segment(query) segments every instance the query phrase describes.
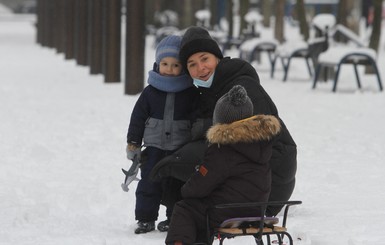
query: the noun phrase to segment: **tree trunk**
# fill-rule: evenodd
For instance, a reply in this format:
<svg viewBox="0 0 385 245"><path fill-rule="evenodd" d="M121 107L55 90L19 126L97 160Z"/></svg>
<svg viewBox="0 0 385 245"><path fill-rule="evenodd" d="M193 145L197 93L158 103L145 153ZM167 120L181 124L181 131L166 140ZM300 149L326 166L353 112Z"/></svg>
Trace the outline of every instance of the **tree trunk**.
<svg viewBox="0 0 385 245"><path fill-rule="evenodd" d="M271 7L271 1L269 0L262 0L262 8L263 22L263 26L266 27L270 27L270 19L272 14Z"/></svg>
<svg viewBox="0 0 385 245"><path fill-rule="evenodd" d="M304 40L307 41L309 38L309 28L308 23L306 17L306 13L305 9L304 0L297 0L296 6L297 8L297 12L300 25L300 32L302 35Z"/></svg>
<svg viewBox="0 0 385 245"><path fill-rule="evenodd" d="M240 3L240 14L239 12L240 18L240 31L239 35L242 36L245 29L246 29L247 25L246 21L245 21L244 17L248 12L250 6L249 1L243 1L241 0Z"/></svg>
<svg viewBox="0 0 385 245"><path fill-rule="evenodd" d="M44 45L44 37L45 31L44 24L45 4L45 0L37 0L37 43L41 45Z"/></svg>
<svg viewBox="0 0 385 245"><path fill-rule="evenodd" d="M372 25L372 32L370 40L369 47L377 51L378 51L380 38L381 34L382 8L382 4L383 0L373 0L374 13L374 17Z"/></svg>
<svg viewBox="0 0 385 245"><path fill-rule="evenodd" d="M347 23L348 10L347 7L347 0L340 0L338 6L337 20L337 24L341 24L345 26L346 27L348 26ZM337 34L335 37L335 39L339 42L348 42L346 41L348 40L338 33Z"/></svg>
<svg viewBox="0 0 385 245"><path fill-rule="evenodd" d="M373 0L374 15L372 25L372 31L369 44L369 47L377 51L378 52L379 45L381 34L382 11L382 4L383 0ZM373 70L371 66L367 66L365 70L365 73L374 73L374 68Z"/></svg>
<svg viewBox="0 0 385 245"><path fill-rule="evenodd" d="M284 41L284 16L285 0L276 0L275 3L276 6L275 23L274 37L281 43L285 42Z"/></svg>
<svg viewBox="0 0 385 245"><path fill-rule="evenodd" d="M126 28L126 65L125 90L125 94L131 95L136 94L142 91L144 86L145 48L145 25L144 21L145 17L145 1L141 0L131 0L127 1Z"/></svg>
<svg viewBox="0 0 385 245"><path fill-rule="evenodd" d="M233 15L233 0L227 0L227 6L226 4L227 10L227 15L228 23L229 27L228 38L233 38L234 31L233 24L234 26Z"/></svg>
<svg viewBox="0 0 385 245"><path fill-rule="evenodd" d="M90 50L89 54L90 74L99 74L103 72L102 63L103 45L102 47L103 39L103 22L102 24L103 16L103 8L102 0L89 0L91 3L91 31L91 36L89 42L89 50Z"/></svg>
<svg viewBox="0 0 385 245"><path fill-rule="evenodd" d="M210 25L212 28L216 28L219 24L218 9L218 1L210 1L210 13L211 11Z"/></svg>
<svg viewBox="0 0 385 245"><path fill-rule="evenodd" d="M121 56L121 0L107 0L106 17L106 32L105 55L105 68L104 72L105 76L105 82L120 82L121 80L120 74ZM141 20L144 24L144 13Z"/></svg>
<svg viewBox="0 0 385 245"><path fill-rule="evenodd" d="M65 27L65 0L56 0L55 3L55 11L56 15L55 26L56 30L55 35L55 41L54 39L56 49L58 53L63 53L65 49L65 42L66 38Z"/></svg>
<svg viewBox="0 0 385 245"><path fill-rule="evenodd" d="M180 12L180 20L181 24L180 25L181 29L187 28L188 27L192 25L196 25L196 23L195 12L200 9L201 9L202 5L202 3L201 1L191 0L183 0L183 2L184 2L182 6L183 10L184 11Z"/></svg>
<svg viewBox="0 0 385 245"><path fill-rule="evenodd" d="M75 17L74 13L75 7L75 0L66 0L65 3L65 11L66 19L65 30L66 34L65 53L65 59L74 59L75 57L75 49L74 51L75 45ZM43 0L46 1L48 0Z"/></svg>
<svg viewBox="0 0 385 245"><path fill-rule="evenodd" d="M76 14L75 19L76 23L75 24L75 58L77 62L78 65L82 65L84 66L88 65L87 52L87 46L88 42L87 37L88 39L87 33L88 9L86 0L79 0L75 2L76 6L74 7L76 8L75 13Z"/></svg>
<svg viewBox="0 0 385 245"><path fill-rule="evenodd" d="M155 13L159 10L156 8L157 4L154 0L146 0L145 18L145 23L148 24L154 25L156 24L154 20L155 20ZM128 2L131 0L127 0L126 3L126 11L127 13L127 9L130 3Z"/></svg>

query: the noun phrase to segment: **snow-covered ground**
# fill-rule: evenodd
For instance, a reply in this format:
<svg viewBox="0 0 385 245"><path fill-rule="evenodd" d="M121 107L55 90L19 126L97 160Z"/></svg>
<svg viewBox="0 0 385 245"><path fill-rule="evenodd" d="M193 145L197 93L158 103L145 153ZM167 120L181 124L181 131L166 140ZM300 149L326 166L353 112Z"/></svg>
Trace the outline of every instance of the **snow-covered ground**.
<svg viewBox="0 0 385 245"><path fill-rule="evenodd" d="M123 83L105 84L101 75L89 75L89 68L78 66L74 60L65 60L63 54L36 44L36 32L33 18L29 17L0 17L0 234L0 245L25 245L118 245L147 245L164 244L165 234L157 231L136 236L133 231L136 224L134 218L135 182L128 193L122 191L120 185L123 180L122 167L128 168L129 164L125 157L125 137L131 111L138 96L123 95ZM316 90L311 90L311 82L303 60L293 60L287 83L281 81L283 69L278 66L274 79L269 79L269 63L256 64L263 85L276 103L281 115L298 145L298 163L297 184L292 199L304 201L302 205L292 209L288 223L289 230L295 239L295 244L343 244L350 245L385 244L385 235L381 228L385 226L385 196L383 192L385 184L385 94L379 92L375 76L361 74L363 89L358 92L352 66L347 66L342 69L337 93L331 93L332 82L319 83ZM384 37L378 61L382 78L385 79ZM150 41L147 45L146 60L147 69L151 68L154 53ZM225 244L253 243L252 238L229 239ZM164 208L161 208L159 221L165 219ZM289 30L290 36L297 30Z"/></svg>

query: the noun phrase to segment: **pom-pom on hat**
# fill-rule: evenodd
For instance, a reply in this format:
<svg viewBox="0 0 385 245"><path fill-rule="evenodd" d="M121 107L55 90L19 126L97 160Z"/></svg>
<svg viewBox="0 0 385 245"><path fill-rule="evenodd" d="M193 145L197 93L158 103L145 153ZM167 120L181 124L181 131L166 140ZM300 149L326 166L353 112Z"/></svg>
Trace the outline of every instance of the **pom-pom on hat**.
<svg viewBox="0 0 385 245"><path fill-rule="evenodd" d="M253 116L253 105L250 99L247 95L247 93L244 87L240 85L235 85L230 91L222 96L217 102L214 110L213 119L213 124L221 123L222 124L227 124Z"/></svg>
<svg viewBox="0 0 385 245"><path fill-rule="evenodd" d="M182 37L174 35L169 35L162 39L159 43L156 48L156 62L159 66L160 61L164 58L167 57L173 57L179 60L179 53L181 41Z"/></svg>
<svg viewBox="0 0 385 245"><path fill-rule="evenodd" d="M195 26L187 29L183 36L181 44L180 53L180 60L184 69L187 71L187 61L190 56L196 53L201 52L208 52L212 54L221 59L223 58L223 54L216 41L212 38L207 30L201 27L195 27Z"/></svg>

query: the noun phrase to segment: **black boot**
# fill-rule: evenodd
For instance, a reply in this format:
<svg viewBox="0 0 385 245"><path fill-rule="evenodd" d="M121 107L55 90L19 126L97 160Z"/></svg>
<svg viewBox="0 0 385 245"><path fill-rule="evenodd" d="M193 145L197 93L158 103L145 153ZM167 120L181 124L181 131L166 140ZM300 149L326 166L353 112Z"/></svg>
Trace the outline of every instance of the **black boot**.
<svg viewBox="0 0 385 245"><path fill-rule="evenodd" d="M135 234L140 234L149 232L155 230L155 223L154 221L146 222L140 221L136 224L139 226L135 229Z"/></svg>
<svg viewBox="0 0 385 245"><path fill-rule="evenodd" d="M163 221L162 221L158 223L157 228L159 231L163 232L167 232L169 228L169 226L170 220L168 219Z"/></svg>

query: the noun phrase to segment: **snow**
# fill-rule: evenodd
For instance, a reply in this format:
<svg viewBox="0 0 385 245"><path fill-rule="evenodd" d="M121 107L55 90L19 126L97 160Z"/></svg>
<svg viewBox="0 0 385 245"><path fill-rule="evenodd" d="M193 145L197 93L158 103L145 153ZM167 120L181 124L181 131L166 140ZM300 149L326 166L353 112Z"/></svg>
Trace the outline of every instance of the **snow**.
<svg viewBox="0 0 385 245"><path fill-rule="evenodd" d="M0 3L0 18L8 17L13 16L12 10L4 5Z"/></svg>
<svg viewBox="0 0 385 245"><path fill-rule="evenodd" d="M296 52L300 50L307 50L308 46L308 43L304 41L300 40L291 40L286 42L285 42L282 44L277 46L276 53L279 57L283 57L287 58L291 56L294 52Z"/></svg>
<svg viewBox="0 0 385 245"><path fill-rule="evenodd" d="M262 48L265 44L266 48L269 48L279 45L279 43L276 39L260 38L252 38L245 41L240 45L240 50L244 51L245 52L250 52L254 50L257 46L262 46Z"/></svg>
<svg viewBox="0 0 385 245"><path fill-rule="evenodd" d="M325 52L321 53L318 59L319 62L322 63L330 64L334 65L338 65L341 60L348 55L357 54L358 54L362 57L362 56L366 56L370 57L375 60L377 55L375 50L374 50L370 48L358 47L336 46L332 46L334 47L329 47ZM357 57L358 59L361 57Z"/></svg>
<svg viewBox="0 0 385 245"><path fill-rule="evenodd" d="M249 11L244 17L244 20L249 23L255 24L262 21L263 19L263 18L259 12L254 10L251 10L253 11Z"/></svg>
<svg viewBox="0 0 385 245"><path fill-rule="evenodd" d="M125 137L131 111L138 95L128 96L123 93L124 83L104 84L102 75L90 75L89 68L76 65L76 61L64 59L64 55L36 44L36 34L33 17L15 17L0 20L0 157L0 245L115 245L119 244L142 245L164 244L165 233L157 231L136 236L133 231L136 225L134 218L135 188L136 182L132 184L128 193L122 191L120 185L124 178L120 168L128 168L130 164L125 157ZM276 104L282 117L298 145L298 167L296 188L291 200L302 200L303 204L291 209L288 226L296 244L340 244L349 245L384 244L385 236L381 228L385 226L385 214L383 189L385 185L384 147L385 143L385 94L378 91L378 84L374 75L361 75L363 90L357 90L354 73L350 65L341 71L337 93L331 93L332 82L319 83L316 90L311 89L312 82L302 61L293 60L288 81L281 82L282 69L278 66L276 79L270 79L268 57L262 57L262 63L255 65L260 76L261 82ZM150 69L153 61L152 39L148 38L146 54L146 69ZM246 237L228 240L224 244L253 244L253 239ZM378 59L379 67L385 66L384 41L382 37ZM165 219L165 211L162 206L159 221ZM381 69L381 77L385 79L385 70ZM288 30L291 36L299 31Z"/></svg>
<svg viewBox="0 0 385 245"><path fill-rule="evenodd" d="M340 33L347 38L348 38L349 41L355 43L357 46L362 47L364 47L368 45L355 33L351 30L345 26L340 24L337 24L332 30L330 34L328 35L331 37L335 35L336 33Z"/></svg>
<svg viewBox="0 0 385 245"><path fill-rule="evenodd" d="M334 27L336 23L336 18L335 16L331 14L324 13L322 14L317 14L312 20L312 24L321 30L325 30L327 26L328 27Z"/></svg>
<svg viewBox="0 0 385 245"><path fill-rule="evenodd" d="M209 20L211 16L211 12L210 11L206 9L201 9L203 10L200 10L195 13L195 17L199 20L203 21L204 20Z"/></svg>

